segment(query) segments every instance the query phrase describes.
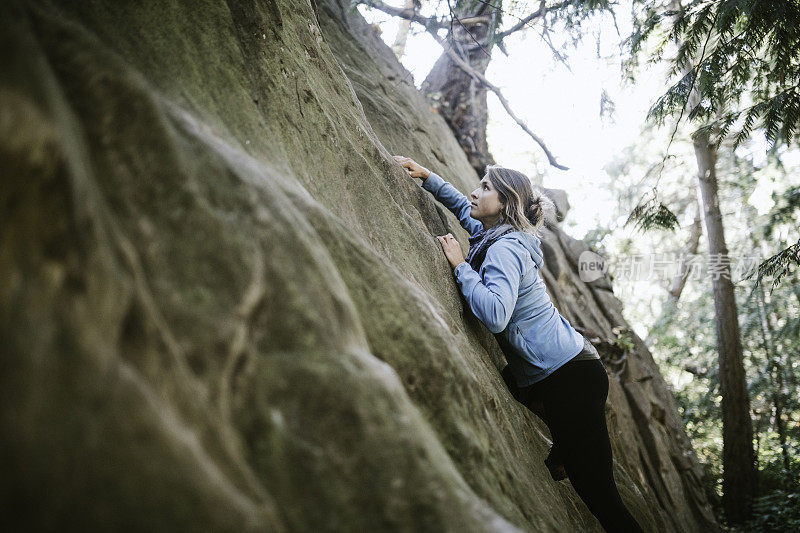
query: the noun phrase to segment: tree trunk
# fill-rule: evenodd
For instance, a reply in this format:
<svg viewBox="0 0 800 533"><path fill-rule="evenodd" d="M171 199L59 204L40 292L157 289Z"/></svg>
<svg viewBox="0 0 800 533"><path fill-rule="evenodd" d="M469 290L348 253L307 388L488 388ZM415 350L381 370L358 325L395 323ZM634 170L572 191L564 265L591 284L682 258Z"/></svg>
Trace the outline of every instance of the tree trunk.
<svg viewBox="0 0 800 533"><path fill-rule="evenodd" d="M671 320L677 308L677 304L685 287L688 277L690 273L688 264L689 256L696 254L702 232L702 228L701 207L695 190L695 217L691 227L689 237L682 251L682 255L677 275L673 279L669 288L667 298L663 305L661 313L651 328L645 341L646 346L651 347L655 339L653 333L657 331Z"/></svg>
<svg viewBox="0 0 800 533"><path fill-rule="evenodd" d="M792 481L790 466L791 459L789 454L785 423L783 419L783 404L781 398L783 387L781 367L777 365L773 370L775 373L777 390L774 391L772 397L775 410L775 428L778 434L782 454L784 473L784 485L787 490L791 487Z"/></svg>
<svg viewBox="0 0 800 533"><path fill-rule="evenodd" d="M756 459L756 468L760 470L760 465L759 461L761 440L760 435L762 430L764 417L762 412L758 410L753 411L753 416L756 421L755 434L754 432L755 450L754 456Z"/></svg>
<svg viewBox="0 0 800 533"><path fill-rule="evenodd" d="M772 403L774 415L774 426L779 438L781 448L785 477L784 481L786 489L790 487L792 480L790 476L790 459L787 442L786 427L783 417L785 401L783 396L784 384L784 364L782 356L783 350L777 346L773 316L768 310L763 284L755 286L757 304L759 313L759 324L766 361L766 373L772 378L770 397ZM750 238L753 250L759 249L759 243L751 233ZM751 227L754 222L748 217L746 221L747 225ZM745 198L742 198L743 208L748 212ZM760 424L756 432L756 439L760 437ZM756 459L759 455L758 445L756 448ZM757 460L757 469L761 468Z"/></svg>
<svg viewBox="0 0 800 533"><path fill-rule="evenodd" d="M407 19L400 18L399 21L398 31L394 42L391 47L392 51L399 60L402 57L404 53L411 21ZM406 0L404 4L404 9L412 9L414 6L414 0Z"/></svg>
<svg viewBox="0 0 800 533"><path fill-rule="evenodd" d="M768 334L769 344L769 356L768 371L773 380L771 398L774 406L775 418L774 426L779 438L783 462L786 488L790 487L792 480L790 474L790 459L787 440L786 427L783 417L784 366L778 349L776 349L773 319L772 315L767 312L763 286L759 284L758 289L761 318Z"/></svg>
<svg viewBox="0 0 800 533"><path fill-rule="evenodd" d="M466 155L470 164L481 177L484 173L486 166L495 163L489 152L486 136L487 118L487 90L482 84L460 69L447 54L443 53L437 61L422 85L422 90L435 110L439 112L451 129ZM471 67L484 75L490 60L491 47L488 43L489 27L485 24L462 25L454 20L452 30L448 37L448 44L452 44L457 54L464 58ZM493 14L503 6L501 0L493 3L459 0L452 11L455 18L464 19L468 17Z"/></svg>
<svg viewBox="0 0 800 533"><path fill-rule="evenodd" d="M719 203L716 171L717 149L710 141L707 134L699 133L694 137L694 148L698 166L698 178L702 197L709 248L709 270L711 274L715 307L716 330L719 359L723 431L723 506L727 520L733 524L742 523L750 515L750 506L755 490L755 477L752 422L750 416L750 404L746 383L736 301L730 273L730 262L724 235L724 228Z"/></svg>

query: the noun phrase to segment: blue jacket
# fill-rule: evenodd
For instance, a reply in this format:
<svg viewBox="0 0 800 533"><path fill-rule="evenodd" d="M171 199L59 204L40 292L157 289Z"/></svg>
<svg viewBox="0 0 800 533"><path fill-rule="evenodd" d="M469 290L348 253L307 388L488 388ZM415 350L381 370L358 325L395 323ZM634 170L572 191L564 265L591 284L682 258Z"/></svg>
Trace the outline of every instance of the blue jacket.
<svg viewBox="0 0 800 533"><path fill-rule="evenodd" d="M484 261L478 273L465 261L457 266L454 271L458 285L471 310L492 332L505 338L514 349L506 355L518 387L524 387L542 380L580 353L583 348L584 339L557 310L550 300L539 271L544 265L539 238L530 233L515 231L503 235L489 247ZM421 185L457 217L464 228L472 235L484 229L481 222L470 217L470 201L454 187L433 172Z"/></svg>

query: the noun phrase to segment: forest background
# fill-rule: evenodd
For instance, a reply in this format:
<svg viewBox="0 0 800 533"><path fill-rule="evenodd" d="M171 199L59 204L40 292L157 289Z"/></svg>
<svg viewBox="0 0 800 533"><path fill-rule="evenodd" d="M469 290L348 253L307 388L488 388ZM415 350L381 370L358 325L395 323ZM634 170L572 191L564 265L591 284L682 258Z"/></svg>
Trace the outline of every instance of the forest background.
<svg viewBox="0 0 800 533"><path fill-rule="evenodd" d="M353 3L396 54L436 110L445 116L477 169L492 162L523 171L538 184L567 191L572 210L564 222L566 231L603 257L628 321L647 343L676 396L684 422L706 473L707 488L722 524L748 531L787 531L800 529L800 356L800 282L797 277L800 192L800 151L794 131L800 119L800 2L725 1L721 2L564 1L560 2L386 0ZM455 83L456 54L465 62L461 84ZM738 409L745 417L723 419Z"/></svg>

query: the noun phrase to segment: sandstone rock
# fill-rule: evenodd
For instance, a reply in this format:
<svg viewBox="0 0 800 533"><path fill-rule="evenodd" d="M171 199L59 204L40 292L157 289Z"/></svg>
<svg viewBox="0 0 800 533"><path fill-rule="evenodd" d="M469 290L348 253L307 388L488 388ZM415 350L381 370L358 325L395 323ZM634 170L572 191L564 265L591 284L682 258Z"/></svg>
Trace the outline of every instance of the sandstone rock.
<svg viewBox="0 0 800 533"><path fill-rule="evenodd" d="M451 231L467 242L455 220L393 162L391 154L411 154L465 190L478 181L441 118L432 113L390 51L347 2L260 1L58 2L13 0L0 6L0 284L0 336L3 340L0 415L3 524L6 530L117 530L314 531L318 530L529 531L599 530L569 484L552 482L543 463L549 445L545 425L510 397L497 371L503 359L491 334L465 309L435 236ZM637 338L621 382L612 382L609 412L621 492L636 516L651 531L702 531L715 527L675 405L645 346ZM610 292L581 283L560 242L567 238L556 228L548 239L548 264L559 265L558 277L545 273L556 304L573 323L609 340L623 320Z"/></svg>
<svg viewBox="0 0 800 533"><path fill-rule="evenodd" d="M556 207L557 218L557 222L563 221L569 211L570 205L569 205L567 193L562 189L555 189L545 188L545 193L554 203Z"/></svg>

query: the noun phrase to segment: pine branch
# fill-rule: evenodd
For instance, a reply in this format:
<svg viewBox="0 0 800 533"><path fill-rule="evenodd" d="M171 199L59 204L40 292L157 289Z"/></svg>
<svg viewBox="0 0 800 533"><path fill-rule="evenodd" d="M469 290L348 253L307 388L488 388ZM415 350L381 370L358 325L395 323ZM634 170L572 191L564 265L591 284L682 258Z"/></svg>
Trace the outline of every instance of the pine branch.
<svg viewBox="0 0 800 533"><path fill-rule="evenodd" d="M758 275L755 284L760 284L763 278L767 276L773 276L773 281L771 291L777 286L785 275L794 271L794 267L800 264L800 238L797 242L760 263L758 270ZM756 272L752 272L745 279L751 278Z"/></svg>
<svg viewBox="0 0 800 533"><path fill-rule="evenodd" d="M677 216L662 202L658 200L657 191L653 187L649 199L647 194L643 197L630 213L628 218L624 224L626 226L633 224L634 230L638 230L644 232L657 228L673 230L680 225Z"/></svg>
<svg viewBox="0 0 800 533"><path fill-rule="evenodd" d="M648 116L662 121L668 115L680 113L677 124L686 117L693 122L717 119L700 127L696 134L702 131L719 144L729 136L733 137L734 147L750 137L756 128L763 130L772 149L781 144L789 145L796 140L800 121L800 17L800 3L796 0L692 0L684 11L675 12L663 42L672 41L680 43L677 54L672 60L671 74L675 75L682 71L681 79L664 94L651 109ZM642 43L659 28L667 24L668 11L660 14L650 8L637 23L629 42L632 56L641 53ZM740 109L743 94L751 107ZM693 80L693 90L687 90L686 81ZM700 57L695 65L691 65L693 57ZM692 103L694 90L699 97ZM630 64L636 63L632 57Z"/></svg>

